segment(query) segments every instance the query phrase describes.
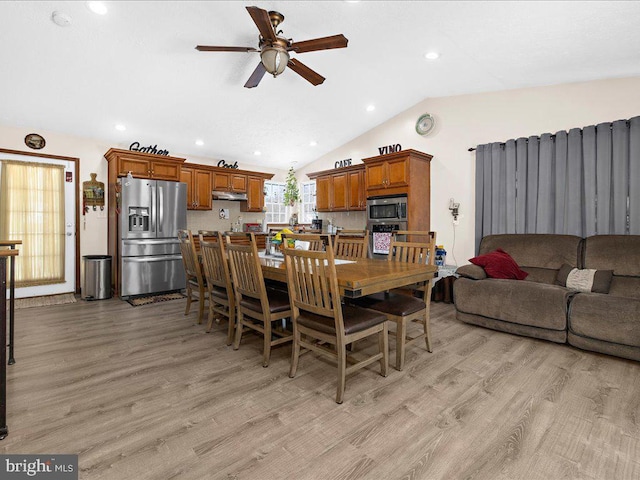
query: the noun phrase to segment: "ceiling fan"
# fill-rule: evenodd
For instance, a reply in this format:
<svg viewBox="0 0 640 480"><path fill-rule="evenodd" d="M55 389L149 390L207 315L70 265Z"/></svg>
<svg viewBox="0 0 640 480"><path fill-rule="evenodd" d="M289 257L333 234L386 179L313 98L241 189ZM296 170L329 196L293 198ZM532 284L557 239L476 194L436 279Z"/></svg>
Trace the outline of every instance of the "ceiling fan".
<svg viewBox="0 0 640 480"><path fill-rule="evenodd" d="M347 47L348 39L341 34L332 36L297 42L281 36L282 31L276 29L284 20L284 16L278 12L264 10L254 6L248 6L247 9L258 29L260 34L258 48L248 47L218 46L206 46L200 45L196 46L197 51L246 52L260 52L261 61L243 87L252 88L257 86L267 71L275 77L283 72L287 66L315 86L323 83L326 79L296 59L290 58L289 52L303 53L313 51Z"/></svg>

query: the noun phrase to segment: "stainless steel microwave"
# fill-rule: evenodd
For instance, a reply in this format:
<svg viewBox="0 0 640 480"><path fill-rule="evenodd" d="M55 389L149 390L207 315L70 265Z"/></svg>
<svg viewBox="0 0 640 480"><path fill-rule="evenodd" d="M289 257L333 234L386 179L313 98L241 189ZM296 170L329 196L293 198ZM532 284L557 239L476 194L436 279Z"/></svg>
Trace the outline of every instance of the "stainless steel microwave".
<svg viewBox="0 0 640 480"><path fill-rule="evenodd" d="M384 221L407 221L407 198L406 194L401 196L374 197L367 200L367 222Z"/></svg>

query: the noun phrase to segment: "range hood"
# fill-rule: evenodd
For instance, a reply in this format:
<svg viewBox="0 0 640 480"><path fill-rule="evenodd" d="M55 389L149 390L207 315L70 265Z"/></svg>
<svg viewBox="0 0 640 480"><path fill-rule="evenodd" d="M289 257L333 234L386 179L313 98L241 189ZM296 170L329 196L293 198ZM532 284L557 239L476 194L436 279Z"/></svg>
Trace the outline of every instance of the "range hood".
<svg viewBox="0 0 640 480"><path fill-rule="evenodd" d="M248 199L246 193L231 192L219 191L213 191L212 194L214 200L220 200L241 201L245 201Z"/></svg>

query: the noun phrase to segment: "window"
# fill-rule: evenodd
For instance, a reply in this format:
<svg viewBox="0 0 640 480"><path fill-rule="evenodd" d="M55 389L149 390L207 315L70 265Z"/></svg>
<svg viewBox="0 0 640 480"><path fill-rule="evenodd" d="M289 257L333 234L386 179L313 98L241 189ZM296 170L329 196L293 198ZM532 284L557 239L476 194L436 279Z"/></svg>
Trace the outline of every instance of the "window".
<svg viewBox="0 0 640 480"><path fill-rule="evenodd" d="M315 210L316 206L316 184L314 180L313 182L303 182L301 185L301 197L300 216L299 223L310 223L315 218L316 214Z"/></svg>
<svg viewBox="0 0 640 480"><path fill-rule="evenodd" d="M265 206L266 210L265 221L267 223L288 223L287 212L287 208L284 204L284 199L285 184L277 182L265 182L264 186L266 194L265 197Z"/></svg>

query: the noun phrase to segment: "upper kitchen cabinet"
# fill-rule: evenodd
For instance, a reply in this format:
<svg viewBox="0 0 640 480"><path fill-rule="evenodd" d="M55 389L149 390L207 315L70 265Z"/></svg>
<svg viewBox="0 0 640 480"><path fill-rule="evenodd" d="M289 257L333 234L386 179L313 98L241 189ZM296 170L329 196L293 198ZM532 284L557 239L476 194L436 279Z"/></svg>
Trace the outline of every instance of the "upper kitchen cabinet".
<svg viewBox="0 0 640 480"><path fill-rule="evenodd" d="M217 191L247 193L247 175L234 172L226 171L222 172L216 171L214 177L213 191Z"/></svg>
<svg viewBox="0 0 640 480"><path fill-rule="evenodd" d="M264 179L263 177L247 175L247 181L248 185L247 200L242 202L240 208L241 212L262 212L265 204L264 189Z"/></svg>
<svg viewBox="0 0 640 480"><path fill-rule="evenodd" d="M416 196L426 195L427 200L429 195L430 175L430 163L432 156L428 154L409 149L385 155L363 159L365 166L366 197L406 194L410 191Z"/></svg>
<svg viewBox="0 0 640 480"><path fill-rule="evenodd" d="M366 206L366 198L364 180L364 165L353 166L332 170L311 173L307 174L310 179L315 179L316 183L316 210L320 212L352 211L365 210Z"/></svg>
<svg viewBox="0 0 640 480"><path fill-rule="evenodd" d="M348 173L348 178L347 183L349 191L348 196L348 210L353 211L362 210L366 210L366 197L365 170L361 168L361 169L352 171Z"/></svg>
<svg viewBox="0 0 640 480"><path fill-rule="evenodd" d="M125 176L130 172L133 177L159 180L180 181L181 175L181 167L186 159L159 155L112 148L104 155L109 163L109 177L116 177Z"/></svg>
<svg viewBox="0 0 640 480"><path fill-rule="evenodd" d="M187 210L212 210L212 183L213 173L210 168L205 168L199 165L185 163L181 169L181 176L180 181L187 183Z"/></svg>

